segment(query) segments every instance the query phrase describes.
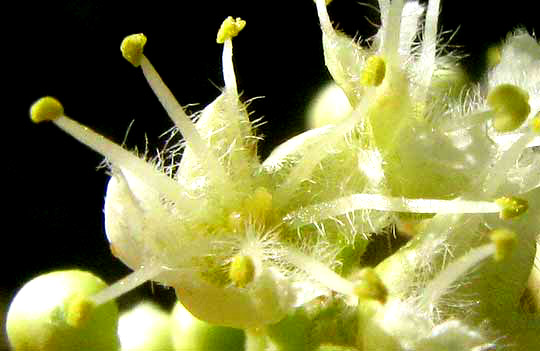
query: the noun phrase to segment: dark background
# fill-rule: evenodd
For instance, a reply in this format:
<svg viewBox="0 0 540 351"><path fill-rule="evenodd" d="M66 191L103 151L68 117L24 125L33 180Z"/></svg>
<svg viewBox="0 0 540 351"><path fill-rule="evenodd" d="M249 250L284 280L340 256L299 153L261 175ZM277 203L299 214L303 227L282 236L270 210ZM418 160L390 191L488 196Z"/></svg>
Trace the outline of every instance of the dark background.
<svg viewBox="0 0 540 351"><path fill-rule="evenodd" d="M221 75L221 46L215 43L216 32L223 19L229 15L241 17L247 21L247 27L234 42L235 62L239 88L246 98L265 96L250 105L254 117L263 117L267 123L258 130L265 138L260 152L266 156L273 146L304 130L302 119L307 103L321 83L329 79L323 63L319 28L314 5L311 0L267 1L155 1L151 2L89 0L27 2L12 8L3 7L3 75L4 90L2 102L8 109L3 117L3 173L7 174L4 192L3 264L0 291L0 311L4 317L6 305L24 282L39 274L58 269L80 268L92 271L111 283L130 272L110 254L102 223L104 190L108 178L103 170L95 170L103 158L51 125L33 125L28 118L28 109L33 101L44 95L53 95L63 102L67 114L117 142L122 142L130 121L135 121L127 139L127 147L144 150L146 134L152 149L163 145L159 135L173 125L139 72L122 58L119 51L120 41L128 34L144 32L149 40L145 52L181 104L199 103L202 108L217 96L223 83ZM508 32L521 25L531 31L540 27L534 1L519 0L506 2L447 0L442 2L441 28L450 32L459 28L451 43L457 50L469 55L465 60L473 73L482 65L484 49L505 37ZM352 0L335 0L329 7L331 19L347 33L366 37L375 33L374 23L379 24L377 12ZM148 284L118 300L123 309L144 297L152 297L168 308L174 300L174 292Z"/></svg>

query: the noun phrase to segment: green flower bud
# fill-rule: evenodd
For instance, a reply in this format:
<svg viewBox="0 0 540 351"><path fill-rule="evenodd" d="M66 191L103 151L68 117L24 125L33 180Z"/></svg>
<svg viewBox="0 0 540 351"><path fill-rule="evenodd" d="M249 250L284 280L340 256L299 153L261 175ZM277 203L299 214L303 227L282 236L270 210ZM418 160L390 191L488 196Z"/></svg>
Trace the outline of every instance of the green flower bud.
<svg viewBox="0 0 540 351"><path fill-rule="evenodd" d="M352 110L352 108L347 97L341 88L336 83L330 83L323 87L313 100L309 109L307 123L309 128L313 129L331 124L336 124L348 117Z"/></svg>
<svg viewBox="0 0 540 351"><path fill-rule="evenodd" d="M99 306L95 305L91 296L107 286L102 280L90 273L76 270L58 271L39 276L24 285L12 301L8 313L6 327L9 340L14 350L19 351L29 350L36 351L48 351L83 350L87 351L118 350L119 344L117 333L118 310L116 304L112 301Z"/></svg>
<svg viewBox="0 0 540 351"><path fill-rule="evenodd" d="M119 321L119 333L122 351L144 351L151 350L170 351L174 350L172 340L170 315L151 303L142 303L121 315Z"/></svg>
<svg viewBox="0 0 540 351"><path fill-rule="evenodd" d="M172 313L172 334L175 350L182 351L186 350L193 351L242 351L244 344L244 335L241 330L227 327L217 326L207 323L196 318L187 311L182 304L178 302L175 306Z"/></svg>

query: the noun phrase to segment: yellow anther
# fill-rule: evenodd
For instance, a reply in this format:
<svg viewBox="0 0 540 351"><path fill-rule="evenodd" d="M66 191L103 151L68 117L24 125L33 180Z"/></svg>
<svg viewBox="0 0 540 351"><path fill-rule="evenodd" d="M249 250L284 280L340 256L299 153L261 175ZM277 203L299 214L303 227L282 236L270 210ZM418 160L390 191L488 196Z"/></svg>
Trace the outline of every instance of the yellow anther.
<svg viewBox="0 0 540 351"><path fill-rule="evenodd" d="M238 287L244 287L248 284L254 279L255 275L255 266L252 260L249 256L243 255L236 255L232 260L229 270L229 277L232 282Z"/></svg>
<svg viewBox="0 0 540 351"><path fill-rule="evenodd" d="M490 237L491 241L495 244L495 251L494 258L496 261L500 261L504 259L510 255L515 245L516 240L517 236L514 232L507 229L496 229L491 232Z"/></svg>
<svg viewBox="0 0 540 351"><path fill-rule="evenodd" d="M535 116L531 121L531 122L530 126L533 132L537 134L540 134L540 111L538 112L537 112Z"/></svg>
<svg viewBox="0 0 540 351"><path fill-rule="evenodd" d="M39 123L45 121L51 121L56 119L64 115L64 111L63 107L59 101L52 97L47 96L39 99L31 106L30 112L31 120L36 123Z"/></svg>
<svg viewBox="0 0 540 351"><path fill-rule="evenodd" d="M66 320L67 324L73 327L78 328L82 326L90 317L92 313L96 306L91 300L86 297L79 295L75 295L67 301L66 314Z"/></svg>
<svg viewBox="0 0 540 351"><path fill-rule="evenodd" d="M355 294L361 299L367 299L374 300L378 301L383 304L387 302L386 301L388 296L388 291L386 287L378 275L373 268L364 268L358 273L359 282L356 283L354 290Z"/></svg>
<svg viewBox="0 0 540 351"><path fill-rule="evenodd" d="M239 32L245 27L246 23L245 21L238 17L236 19L230 16L225 19L221 25L217 34L216 42L221 44L228 40L233 38L238 35Z"/></svg>
<svg viewBox="0 0 540 351"><path fill-rule="evenodd" d="M530 112L529 97L528 93L522 89L512 84L501 84L493 89L488 95L487 100L488 104L495 114L493 121L493 127L500 132L506 132L514 130L521 126L526 119Z"/></svg>
<svg viewBox="0 0 540 351"><path fill-rule="evenodd" d="M381 84L385 76L386 70L386 65L385 61L382 57L373 55L369 57L366 61L361 77L361 84L368 86L377 86Z"/></svg>
<svg viewBox="0 0 540 351"><path fill-rule="evenodd" d="M143 55L143 50L146 43L147 39L145 35L141 33L135 34L125 37L121 44L121 50L123 57L133 65L133 66L138 67L140 64L141 59Z"/></svg>
<svg viewBox="0 0 540 351"><path fill-rule="evenodd" d="M528 208L528 203L526 200L515 197L501 197L497 199L496 198L495 202L501 209L499 216L500 218L505 220L514 218L526 212Z"/></svg>

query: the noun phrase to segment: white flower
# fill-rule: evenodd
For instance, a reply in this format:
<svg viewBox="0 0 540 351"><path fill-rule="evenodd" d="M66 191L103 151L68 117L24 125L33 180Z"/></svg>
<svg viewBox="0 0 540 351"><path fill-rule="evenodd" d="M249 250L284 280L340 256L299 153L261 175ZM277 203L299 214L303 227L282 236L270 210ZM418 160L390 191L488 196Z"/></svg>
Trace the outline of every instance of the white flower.
<svg viewBox="0 0 540 351"><path fill-rule="evenodd" d="M365 48L333 29L323 0L316 0L327 68L349 102L345 114L328 125L302 133L281 145L262 163L256 153L257 135L238 94L232 59L232 39L245 25L244 20L227 18L219 32L217 41L224 44L223 59L224 90L220 96L197 115L197 123L191 121L142 52L147 39L141 34L128 37L121 46L125 57L139 67L186 142L163 151L156 160L147 162L64 116L60 103L48 97L32 107L33 121L50 120L109 159L113 175L108 186L105 207L106 230L113 254L136 272L93 297L98 304L106 301L150 279L174 287L180 300L193 315L207 322L251 330L277 323L296 308L321 295L333 296L358 310L357 346L363 350L455 350L491 347L491 341L504 336L504 343L529 346L539 342L539 320L522 315L519 304L535 258L535 243L540 225L540 155L532 150L540 130L538 64L540 45L523 32L511 37L502 49L501 63L488 75L484 87L468 85L454 57L441 55L436 44L439 1L431 1L425 9L418 1L379 0L382 26L369 47ZM365 268L347 278L337 273L358 270L371 235L386 233L394 225L406 222L412 216L416 221L410 242L373 269ZM533 331L522 335L515 331L524 327Z"/></svg>

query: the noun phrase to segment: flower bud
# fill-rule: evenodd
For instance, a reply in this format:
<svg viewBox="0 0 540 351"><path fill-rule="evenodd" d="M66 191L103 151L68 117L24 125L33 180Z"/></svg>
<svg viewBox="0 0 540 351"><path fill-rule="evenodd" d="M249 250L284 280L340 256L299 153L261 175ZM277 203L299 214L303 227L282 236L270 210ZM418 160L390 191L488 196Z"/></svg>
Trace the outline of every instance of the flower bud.
<svg viewBox="0 0 540 351"><path fill-rule="evenodd" d="M12 347L18 351L28 350L43 351L83 350L87 351L118 350L119 344L117 334L118 308L113 301L97 306L93 303L91 296L107 286L102 280L90 273L77 270L67 271L58 271L42 275L25 284L12 301L8 313L6 327L9 340Z"/></svg>
<svg viewBox="0 0 540 351"><path fill-rule="evenodd" d="M244 343L244 335L241 330L232 328L213 325L200 320L196 318L187 311L182 304L178 302L175 306L172 313L172 332L175 350L206 351L242 351Z"/></svg>

